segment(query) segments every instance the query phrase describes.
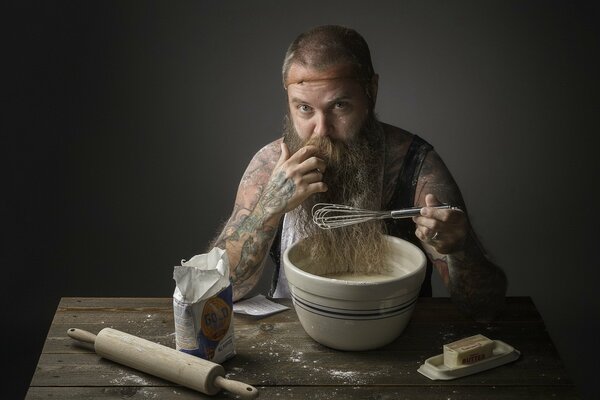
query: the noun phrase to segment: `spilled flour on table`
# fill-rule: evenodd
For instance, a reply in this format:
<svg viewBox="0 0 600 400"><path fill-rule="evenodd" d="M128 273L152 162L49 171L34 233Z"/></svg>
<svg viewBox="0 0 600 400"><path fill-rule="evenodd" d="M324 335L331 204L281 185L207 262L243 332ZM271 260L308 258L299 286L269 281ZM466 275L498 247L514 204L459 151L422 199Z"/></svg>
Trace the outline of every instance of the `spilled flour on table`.
<svg viewBox="0 0 600 400"><path fill-rule="evenodd" d="M263 359L271 364L288 363L293 363L293 368L300 369L309 382L325 384L335 382L350 385L370 385L382 381L382 377L389 377L391 372L383 369L372 369L368 371L361 371L353 369L345 370L336 365L322 366L324 357L315 358L311 352L307 353L298 349L294 344L274 338L270 338L253 344L249 347L253 352L258 353L258 357ZM259 384L271 384L278 379L278 370L273 372L259 373L255 377ZM231 367L225 377L233 377L250 372L239 367ZM394 375L410 373L395 372Z"/></svg>
<svg viewBox="0 0 600 400"><path fill-rule="evenodd" d="M140 388L142 389L138 390L138 393L143 396L144 399L157 399L159 398L159 394L155 392L153 392L146 388Z"/></svg>
<svg viewBox="0 0 600 400"><path fill-rule="evenodd" d="M352 370L330 369L313 365L307 365L305 364L301 366L308 371L308 377L315 377L318 381L324 376L328 376L332 379L343 383L356 385L373 384L377 377L389 375L387 372L382 370L369 372ZM312 362L316 364L316 361Z"/></svg>
<svg viewBox="0 0 600 400"><path fill-rule="evenodd" d="M329 373L331 377L346 380L351 380L349 379L355 380L357 376L364 375L364 373L359 373L355 371L330 370Z"/></svg>
<svg viewBox="0 0 600 400"><path fill-rule="evenodd" d="M295 362L302 362L303 360L302 355L303 357L303 352L300 352L292 351L292 353L289 359L290 361Z"/></svg>
<svg viewBox="0 0 600 400"><path fill-rule="evenodd" d="M126 390L129 395L136 395L136 398L149 399L159 399L160 395L154 391L156 389L144 387L152 384L146 379L138 375L124 371L119 371L119 376L110 380L110 383L117 386L122 386L121 391ZM140 386L138 389L131 386Z"/></svg>
<svg viewBox="0 0 600 400"><path fill-rule="evenodd" d="M119 371L119 377L111 379L110 382L111 384L120 385L133 384L142 386L151 384L145 379L137 375L123 371Z"/></svg>
<svg viewBox="0 0 600 400"><path fill-rule="evenodd" d="M232 367L227 373L226 371L225 377L229 379L230 378L235 377L236 375L244 372L244 369L240 367Z"/></svg>

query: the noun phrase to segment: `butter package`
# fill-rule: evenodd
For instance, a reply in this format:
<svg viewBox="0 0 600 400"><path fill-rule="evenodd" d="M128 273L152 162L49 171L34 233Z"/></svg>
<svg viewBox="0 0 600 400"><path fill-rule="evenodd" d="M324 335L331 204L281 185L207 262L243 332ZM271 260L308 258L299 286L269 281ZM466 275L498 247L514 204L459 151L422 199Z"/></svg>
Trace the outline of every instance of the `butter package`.
<svg viewBox="0 0 600 400"><path fill-rule="evenodd" d="M229 278L229 264L226 252L219 248L215 247L208 253L194 256L189 261L181 260L181 266L175 266L173 275L176 285L173 296L173 306L175 329L176 349L216 363L221 363L235 355L234 331L232 305L232 288Z"/></svg>
<svg viewBox="0 0 600 400"><path fill-rule="evenodd" d="M493 355L494 341L480 334L472 336L447 344L443 346L443 354L444 364L449 368L473 364L486 359Z"/></svg>

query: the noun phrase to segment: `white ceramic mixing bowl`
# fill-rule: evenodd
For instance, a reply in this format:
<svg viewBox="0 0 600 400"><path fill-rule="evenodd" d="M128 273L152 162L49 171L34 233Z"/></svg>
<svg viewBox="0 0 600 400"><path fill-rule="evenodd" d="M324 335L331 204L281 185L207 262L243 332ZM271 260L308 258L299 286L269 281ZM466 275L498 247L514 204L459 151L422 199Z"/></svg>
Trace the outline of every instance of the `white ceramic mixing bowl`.
<svg viewBox="0 0 600 400"><path fill-rule="evenodd" d="M284 252L283 263L295 309L302 326L309 336L323 345L340 350L366 350L378 348L395 340L404 330L412 314L426 271L426 259L424 254L418 247L407 241L395 237L385 236L389 243L389 250L384 259L385 263L392 268L389 275L377 280L342 280L314 275L303 270L302 265L311 264L302 250L301 241L296 243Z"/></svg>

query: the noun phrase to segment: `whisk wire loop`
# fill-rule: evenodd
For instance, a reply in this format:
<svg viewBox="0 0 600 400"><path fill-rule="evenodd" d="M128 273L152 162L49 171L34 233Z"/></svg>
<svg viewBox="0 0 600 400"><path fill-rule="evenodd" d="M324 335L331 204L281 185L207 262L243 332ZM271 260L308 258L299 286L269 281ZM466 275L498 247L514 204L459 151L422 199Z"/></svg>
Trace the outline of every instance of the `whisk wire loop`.
<svg viewBox="0 0 600 400"><path fill-rule="evenodd" d="M333 229L356 224L370 221L391 218L397 219L400 218L408 218L419 215L422 208L418 207L389 211L376 211L357 208L345 205L326 203L317 203L312 208L313 222L322 229ZM448 205L441 205L433 208L442 209L450 209L459 210L461 209Z"/></svg>

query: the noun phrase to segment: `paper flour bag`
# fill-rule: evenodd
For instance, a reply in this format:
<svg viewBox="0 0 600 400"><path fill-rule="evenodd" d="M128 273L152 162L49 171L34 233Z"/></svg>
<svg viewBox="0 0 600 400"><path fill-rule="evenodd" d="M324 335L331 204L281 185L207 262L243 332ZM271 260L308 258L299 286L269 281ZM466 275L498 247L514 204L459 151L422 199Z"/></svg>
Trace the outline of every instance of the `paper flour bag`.
<svg viewBox="0 0 600 400"><path fill-rule="evenodd" d="M194 256L189 261L181 260L181 266L175 266L173 276L176 286L173 296L173 302L176 342L176 349L217 363L225 361L235 355L232 303L232 286L229 280L229 265L226 251L216 247L208 253Z"/></svg>

